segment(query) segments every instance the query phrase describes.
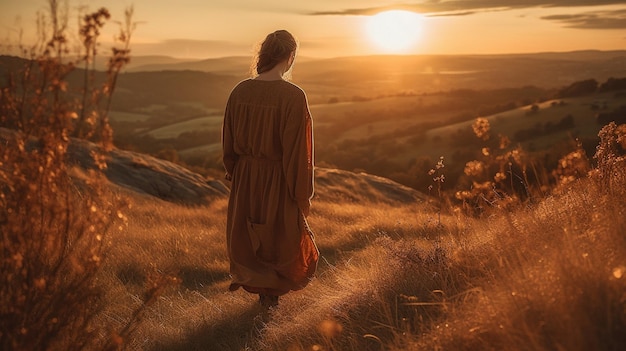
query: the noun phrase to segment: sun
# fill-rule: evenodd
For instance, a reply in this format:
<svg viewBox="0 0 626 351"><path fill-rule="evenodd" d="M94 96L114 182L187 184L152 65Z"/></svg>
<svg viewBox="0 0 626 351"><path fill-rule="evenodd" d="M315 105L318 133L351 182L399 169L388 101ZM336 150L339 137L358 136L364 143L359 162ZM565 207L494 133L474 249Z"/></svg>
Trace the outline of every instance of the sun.
<svg viewBox="0 0 626 351"><path fill-rule="evenodd" d="M413 12L401 10L389 10L377 14L367 19L366 26L366 31L370 40L383 51L393 53L399 53L406 52L412 48L420 38L421 34L421 16Z"/></svg>

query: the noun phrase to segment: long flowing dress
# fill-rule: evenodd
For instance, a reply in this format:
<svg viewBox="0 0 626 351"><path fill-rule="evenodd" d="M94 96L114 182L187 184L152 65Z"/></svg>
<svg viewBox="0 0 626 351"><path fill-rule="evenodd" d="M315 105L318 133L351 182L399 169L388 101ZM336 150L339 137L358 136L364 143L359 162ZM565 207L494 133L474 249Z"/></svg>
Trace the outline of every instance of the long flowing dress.
<svg viewBox="0 0 626 351"><path fill-rule="evenodd" d="M249 79L241 82L233 89L226 106L222 130L223 161L227 176L232 182L228 208L226 234L232 281L230 291L243 287L247 292L280 296L290 291L304 288L315 273L319 255L313 236L304 215L309 210L313 193L313 145L312 122L305 93L301 88L289 82L281 80L271 81Z"/></svg>

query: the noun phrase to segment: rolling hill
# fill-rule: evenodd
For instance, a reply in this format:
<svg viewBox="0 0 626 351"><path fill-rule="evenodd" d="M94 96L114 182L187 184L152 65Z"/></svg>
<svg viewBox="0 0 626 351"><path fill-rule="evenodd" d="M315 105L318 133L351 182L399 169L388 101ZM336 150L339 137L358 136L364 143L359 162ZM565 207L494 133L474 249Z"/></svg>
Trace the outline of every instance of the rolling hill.
<svg viewBox="0 0 626 351"><path fill-rule="evenodd" d="M601 124L594 123L596 114L613 111L625 103L623 96L602 94L554 100L557 90L581 80L594 79L601 83L610 78L626 76L626 51L581 51L576 52L497 55L433 56L373 56L318 59L300 58L293 73L293 81L306 90L315 123L316 153L318 163L333 168L359 170L396 180L423 190L426 176L416 182L416 174L403 174L417 164L433 164L443 155L457 174L469 159L462 155L472 137L469 126L476 117L486 117L491 123L494 131L502 134L530 151L540 151L573 138L592 138L586 147L591 148ZM189 61L158 57L139 58L119 78L110 113L117 144L122 147L156 155L165 149L172 157L193 166L218 168L220 129L219 120L231 88L246 75L250 58L234 57ZM12 57L1 57L0 73L15 72L24 62ZM79 90L82 81L81 70L76 70L69 78L71 87ZM556 132L552 127L569 115L574 125ZM541 107L537 114L530 115L526 112L534 105ZM603 110L595 110L593 106L598 100Z"/></svg>

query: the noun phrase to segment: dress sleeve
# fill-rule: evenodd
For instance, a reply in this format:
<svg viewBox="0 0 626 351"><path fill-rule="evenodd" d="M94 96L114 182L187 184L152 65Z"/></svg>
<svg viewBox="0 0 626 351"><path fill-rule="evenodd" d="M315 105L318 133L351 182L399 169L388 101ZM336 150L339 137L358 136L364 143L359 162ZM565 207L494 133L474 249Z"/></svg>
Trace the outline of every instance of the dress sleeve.
<svg viewBox="0 0 626 351"><path fill-rule="evenodd" d="M234 142L232 124L232 114L233 110L232 105L232 100L230 97L225 109L224 119L222 127L222 139L223 159L223 163L226 173L226 179L229 180L232 178L234 167L237 160L237 156L234 150Z"/></svg>
<svg viewBox="0 0 626 351"><path fill-rule="evenodd" d="M306 216L308 215L314 190L314 185L313 168L314 158L312 121L305 94L303 94L301 99L292 102L287 109L286 123L282 135L283 157L283 168L291 198L297 202L298 206Z"/></svg>

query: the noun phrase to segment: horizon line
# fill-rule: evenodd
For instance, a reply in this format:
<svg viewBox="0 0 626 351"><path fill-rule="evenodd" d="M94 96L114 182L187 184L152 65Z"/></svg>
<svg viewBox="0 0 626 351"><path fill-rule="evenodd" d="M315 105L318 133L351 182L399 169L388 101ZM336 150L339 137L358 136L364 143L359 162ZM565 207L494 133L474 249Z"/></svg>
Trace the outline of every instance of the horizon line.
<svg viewBox="0 0 626 351"><path fill-rule="evenodd" d="M369 57L404 57L433 56L503 56L526 55L551 54L567 54L589 52L597 52L608 53L613 52L617 53L622 52L626 53L626 49L614 49L610 50L600 49L579 49L578 50L550 51L507 52L495 53L382 53L360 54L350 54L335 56L308 55L308 56L299 55L298 58L306 60L322 60L346 58ZM243 58L247 58L251 59L252 55L242 54L235 54L219 56L189 57L179 57L166 54L142 54L132 55L132 47L131 50L131 59L134 57L156 57L173 59L183 61L198 61L216 59ZM30 59L19 55L4 53L0 53L0 57L17 57L25 59ZM109 56L103 55L99 55L95 59L105 59ZM66 55L67 58L73 55Z"/></svg>

